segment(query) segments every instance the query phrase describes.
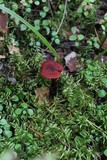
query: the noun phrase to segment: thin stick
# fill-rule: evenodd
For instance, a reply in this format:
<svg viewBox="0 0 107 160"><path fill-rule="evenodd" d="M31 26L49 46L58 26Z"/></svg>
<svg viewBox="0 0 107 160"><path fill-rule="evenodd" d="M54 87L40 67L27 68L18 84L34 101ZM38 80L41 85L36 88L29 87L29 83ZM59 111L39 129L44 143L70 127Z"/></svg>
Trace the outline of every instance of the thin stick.
<svg viewBox="0 0 107 160"><path fill-rule="evenodd" d="M95 129L102 133L105 133L103 134L107 135L107 132L102 129L101 127L97 126L97 125L86 118L86 120L88 123L89 124Z"/></svg>
<svg viewBox="0 0 107 160"><path fill-rule="evenodd" d="M61 1L62 0L59 0L55 8L55 11L57 9Z"/></svg>
<svg viewBox="0 0 107 160"><path fill-rule="evenodd" d="M101 43L98 33L96 29L97 28L93 28L95 29L95 33L98 38L99 43Z"/></svg>
<svg viewBox="0 0 107 160"><path fill-rule="evenodd" d="M65 4L63 16L59 26L57 30L56 34L58 34L61 28L66 15L67 15L67 4L68 0L65 0Z"/></svg>
<svg viewBox="0 0 107 160"><path fill-rule="evenodd" d="M53 15L52 6L51 8L52 4L50 0L48 0L48 6L49 6L52 18L54 18L54 13Z"/></svg>
<svg viewBox="0 0 107 160"><path fill-rule="evenodd" d="M99 50L101 49L103 45L107 38L107 34L106 34L103 41L101 42Z"/></svg>
<svg viewBox="0 0 107 160"><path fill-rule="evenodd" d="M27 126L30 130L36 134L41 138L45 137L44 136L44 135L37 131L32 128L31 128L28 126Z"/></svg>

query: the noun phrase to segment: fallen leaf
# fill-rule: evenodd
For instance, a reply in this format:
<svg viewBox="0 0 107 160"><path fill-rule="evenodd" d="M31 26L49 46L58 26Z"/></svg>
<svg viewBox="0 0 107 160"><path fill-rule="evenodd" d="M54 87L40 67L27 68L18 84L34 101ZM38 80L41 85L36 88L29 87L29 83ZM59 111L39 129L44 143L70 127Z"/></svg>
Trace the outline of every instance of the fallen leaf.
<svg viewBox="0 0 107 160"><path fill-rule="evenodd" d="M12 44L13 45L11 45L8 47L9 51L10 54L19 53L19 48Z"/></svg>
<svg viewBox="0 0 107 160"><path fill-rule="evenodd" d="M42 102L46 100L47 98L48 100L49 94L49 88L47 87L39 87L41 88L37 88L35 92L36 96L36 97L40 103L41 102Z"/></svg>
<svg viewBox="0 0 107 160"><path fill-rule="evenodd" d="M0 41L4 41L4 37L0 37Z"/></svg>
<svg viewBox="0 0 107 160"><path fill-rule="evenodd" d="M65 64L68 68L70 72L75 72L77 69L77 56L76 52L71 52L71 53L67 55L64 59L65 59Z"/></svg>
<svg viewBox="0 0 107 160"><path fill-rule="evenodd" d="M0 31L4 33L6 33L8 26L7 25L7 21L8 17L7 13L3 12L0 12Z"/></svg>
<svg viewBox="0 0 107 160"><path fill-rule="evenodd" d="M4 55L0 55L0 59L5 59L5 56Z"/></svg>

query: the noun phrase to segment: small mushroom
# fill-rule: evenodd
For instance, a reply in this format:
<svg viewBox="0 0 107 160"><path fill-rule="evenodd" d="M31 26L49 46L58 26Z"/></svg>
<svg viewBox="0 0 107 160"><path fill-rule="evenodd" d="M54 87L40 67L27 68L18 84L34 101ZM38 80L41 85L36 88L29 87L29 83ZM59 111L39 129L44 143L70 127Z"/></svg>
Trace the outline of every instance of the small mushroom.
<svg viewBox="0 0 107 160"><path fill-rule="evenodd" d="M62 64L59 63L55 61L51 60L46 60L48 61L44 61L41 66L40 73L42 76L48 79L51 79L50 91L49 92L49 97L52 98L56 95L57 87L57 82L56 84L57 80L56 82L57 78L59 78L61 75L61 71L62 73L63 68Z"/></svg>

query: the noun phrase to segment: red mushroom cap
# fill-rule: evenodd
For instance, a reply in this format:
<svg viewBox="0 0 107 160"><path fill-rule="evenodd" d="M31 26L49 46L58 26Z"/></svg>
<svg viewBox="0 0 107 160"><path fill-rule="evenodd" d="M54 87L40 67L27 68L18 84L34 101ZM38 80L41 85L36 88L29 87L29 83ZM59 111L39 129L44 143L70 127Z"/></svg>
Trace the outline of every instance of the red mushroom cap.
<svg viewBox="0 0 107 160"><path fill-rule="evenodd" d="M60 77L61 75L61 71L62 73L63 68L61 64L55 61L51 60L48 60L43 62L40 70L40 74L44 77L50 79L55 79Z"/></svg>

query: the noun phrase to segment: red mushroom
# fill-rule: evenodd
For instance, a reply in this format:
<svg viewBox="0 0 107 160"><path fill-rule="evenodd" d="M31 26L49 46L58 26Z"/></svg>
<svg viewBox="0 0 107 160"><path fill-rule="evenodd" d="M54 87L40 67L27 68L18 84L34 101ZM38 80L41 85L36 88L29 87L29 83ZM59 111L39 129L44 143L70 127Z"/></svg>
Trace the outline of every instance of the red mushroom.
<svg viewBox="0 0 107 160"><path fill-rule="evenodd" d="M51 83L49 96L52 97L54 97L56 94L57 87L56 83L56 79L60 77L61 75L61 71L62 73L63 68L61 64L52 60L48 60L43 62L40 70L40 74L44 77L48 79L51 79Z"/></svg>

